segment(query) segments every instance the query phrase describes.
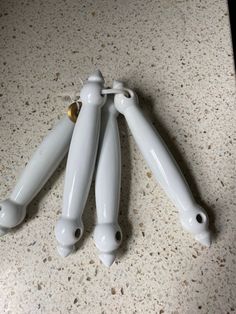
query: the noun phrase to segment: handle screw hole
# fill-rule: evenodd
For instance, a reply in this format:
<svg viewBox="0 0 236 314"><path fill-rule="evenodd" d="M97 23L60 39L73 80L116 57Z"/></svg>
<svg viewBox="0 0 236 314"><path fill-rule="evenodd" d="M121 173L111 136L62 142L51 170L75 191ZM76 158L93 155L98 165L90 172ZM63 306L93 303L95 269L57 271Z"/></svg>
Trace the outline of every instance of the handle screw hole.
<svg viewBox="0 0 236 314"><path fill-rule="evenodd" d="M203 223L203 218L201 214L197 214L196 219L198 223Z"/></svg>
<svg viewBox="0 0 236 314"><path fill-rule="evenodd" d="M75 237L78 238L79 238L81 234L81 230L78 228L75 232Z"/></svg>
<svg viewBox="0 0 236 314"><path fill-rule="evenodd" d="M115 237L117 241L121 241L121 232L119 231L117 231L115 235Z"/></svg>
<svg viewBox="0 0 236 314"><path fill-rule="evenodd" d="M131 98L131 96L129 92L127 91L125 91L124 96L127 98Z"/></svg>

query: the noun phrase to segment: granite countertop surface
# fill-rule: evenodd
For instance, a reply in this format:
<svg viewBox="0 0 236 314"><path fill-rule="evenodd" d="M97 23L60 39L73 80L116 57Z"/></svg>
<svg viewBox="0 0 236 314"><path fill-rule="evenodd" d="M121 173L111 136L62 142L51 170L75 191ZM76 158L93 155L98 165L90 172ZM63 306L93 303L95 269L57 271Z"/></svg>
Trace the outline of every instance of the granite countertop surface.
<svg viewBox="0 0 236 314"><path fill-rule="evenodd" d="M29 207L26 220L22 225L0 239L1 262L0 273L0 313L52 313L171 313L175 314L202 313L223 314L236 312L236 233L235 229L236 213L235 209L236 185L235 170L236 150L235 76L227 2L219 0L202 1L198 0L166 1L123 1L76 1L62 0L56 1L2 0L0 6L0 61L1 65L0 84L0 195L3 200L11 191L20 173L43 138L65 111L67 105L62 95L70 94L80 90L82 83L94 69L100 68L109 86L113 79L121 79L137 91L142 106L164 139L180 166L198 202L204 206L209 214L214 235L214 240L210 248L203 247L181 228L177 210L157 184L138 149L123 117L119 118L122 153L122 184L119 221L125 236L115 263L108 269L100 263L92 237L96 216L93 183L84 214L85 231L79 250L67 258L61 258L56 251L54 227L61 211L65 160Z"/></svg>

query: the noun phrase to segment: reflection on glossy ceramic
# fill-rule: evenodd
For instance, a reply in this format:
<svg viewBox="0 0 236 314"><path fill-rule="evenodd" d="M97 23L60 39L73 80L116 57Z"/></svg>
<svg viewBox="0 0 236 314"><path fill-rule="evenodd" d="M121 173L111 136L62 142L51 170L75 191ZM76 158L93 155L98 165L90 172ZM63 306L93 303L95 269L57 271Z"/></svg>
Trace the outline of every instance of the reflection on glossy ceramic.
<svg viewBox="0 0 236 314"><path fill-rule="evenodd" d="M101 260L107 267L111 266L115 259L116 251L120 245L122 240L122 233L118 223L118 217L120 194L121 170L121 157L119 132L117 122L118 111L116 109L114 105L114 95L108 96L107 101L102 110L102 123L97 161L97 166L95 184L97 218L97 222L94 233L94 240L97 247L100 252L99 256Z"/></svg>
<svg viewBox="0 0 236 314"><path fill-rule="evenodd" d="M97 71L90 76L82 88L80 94L80 99L82 103L82 107L76 123L71 142L67 163L64 190L62 215L56 225L55 233L58 244L58 251L61 256L68 256L74 249L75 243L79 241L83 233L83 229L82 215L87 199L92 179L95 163L98 145L100 129L101 109L106 100L106 96L102 96L101 93L103 86L104 80L100 71Z"/></svg>
<svg viewBox="0 0 236 314"><path fill-rule="evenodd" d="M12 192L8 199L0 203L0 235L5 234L9 229L14 227L21 223L25 217L27 206L41 189L46 182L55 170L66 154L69 148L70 142L74 127L74 123L66 115L55 127L42 142L23 171Z"/></svg>
<svg viewBox="0 0 236 314"><path fill-rule="evenodd" d="M209 246L211 242L210 233L208 226L208 217L206 212L196 203L188 186L178 166L168 150L159 134L141 112L138 103L138 97L132 90L128 90L130 97L120 94L115 95L114 101L117 110L124 115L133 136L137 144L147 163L154 174L156 179L179 210L181 223L184 229L190 232L194 235L195 239L204 245ZM120 88L120 83L116 82L115 87Z"/></svg>

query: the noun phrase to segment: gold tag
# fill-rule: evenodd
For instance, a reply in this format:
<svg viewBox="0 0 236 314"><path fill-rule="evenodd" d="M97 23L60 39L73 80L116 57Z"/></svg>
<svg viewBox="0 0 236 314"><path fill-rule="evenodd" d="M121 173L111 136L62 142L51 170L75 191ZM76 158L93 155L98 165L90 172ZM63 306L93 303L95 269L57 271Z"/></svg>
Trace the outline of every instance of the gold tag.
<svg viewBox="0 0 236 314"><path fill-rule="evenodd" d="M82 104L81 102L75 102L71 104L68 108L67 114L69 118L72 122L76 123L77 118L79 114Z"/></svg>

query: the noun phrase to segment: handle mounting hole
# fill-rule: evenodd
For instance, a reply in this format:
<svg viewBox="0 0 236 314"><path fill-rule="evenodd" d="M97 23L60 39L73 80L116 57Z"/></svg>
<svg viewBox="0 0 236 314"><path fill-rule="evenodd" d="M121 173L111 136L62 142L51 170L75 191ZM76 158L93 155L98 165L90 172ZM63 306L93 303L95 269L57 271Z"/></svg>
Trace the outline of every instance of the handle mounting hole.
<svg viewBox="0 0 236 314"><path fill-rule="evenodd" d="M81 234L81 230L79 229L80 228L76 229L75 233L75 237L78 238L79 238Z"/></svg>
<svg viewBox="0 0 236 314"><path fill-rule="evenodd" d="M115 237L117 241L121 241L121 232L119 231L117 231L115 235Z"/></svg>
<svg viewBox="0 0 236 314"><path fill-rule="evenodd" d="M197 222L199 223L203 223L203 219L204 220L201 214L197 214L196 217Z"/></svg>
<svg viewBox="0 0 236 314"><path fill-rule="evenodd" d="M124 96L127 98L131 98L131 97L130 93L126 90L125 89Z"/></svg>

